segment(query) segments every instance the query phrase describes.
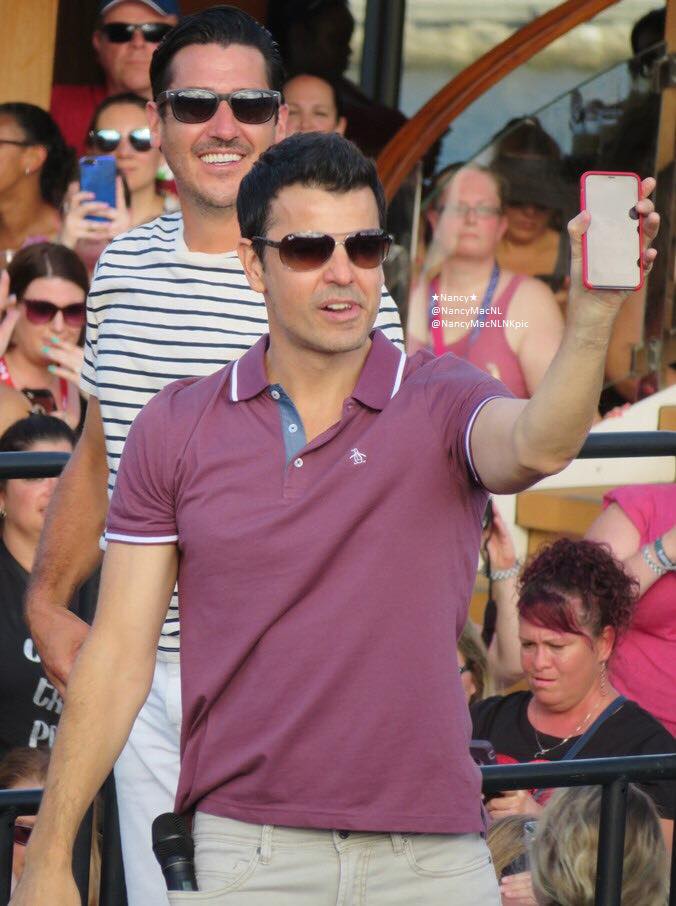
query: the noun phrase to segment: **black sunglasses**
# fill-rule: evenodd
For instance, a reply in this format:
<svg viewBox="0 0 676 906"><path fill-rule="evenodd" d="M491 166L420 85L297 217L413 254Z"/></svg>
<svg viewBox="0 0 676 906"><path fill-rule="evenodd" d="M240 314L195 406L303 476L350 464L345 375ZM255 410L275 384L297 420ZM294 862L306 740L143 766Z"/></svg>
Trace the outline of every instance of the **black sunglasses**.
<svg viewBox="0 0 676 906"><path fill-rule="evenodd" d="M337 245L343 245L351 262L360 268L373 269L381 265L386 259L394 237L381 229L357 231L338 241L328 234L311 233L303 234L289 234L278 241L271 240L264 237L254 236L251 242L267 245L278 249L281 262L291 270L302 272L318 269L330 259Z"/></svg>
<svg viewBox="0 0 676 906"><path fill-rule="evenodd" d="M247 124L261 124L269 121L276 113L281 102L281 92L267 89L243 89L229 93L220 94L204 88L186 88L163 91L155 99L158 106L169 103L174 117L180 122L188 124L205 123L214 116L221 101L227 101L235 118L240 122Z"/></svg>
<svg viewBox="0 0 676 906"><path fill-rule="evenodd" d="M109 153L117 149L124 135L117 130L109 129L98 129L90 131L88 136L90 143L103 153ZM126 134L132 147L136 150L141 152L150 150L151 146L151 139L149 127L141 127L130 131Z"/></svg>
<svg viewBox="0 0 676 906"><path fill-rule="evenodd" d="M100 30L111 43L126 43L131 41L135 32L139 31L142 35L145 41L151 43L159 44L172 28L173 26L163 23L120 23L116 22L101 25Z"/></svg>
<svg viewBox="0 0 676 906"><path fill-rule="evenodd" d="M73 303L62 308L48 301L29 299L18 300L24 304L27 321L37 325L43 325L51 322L60 311L65 323L72 327L83 327L86 321L86 303Z"/></svg>

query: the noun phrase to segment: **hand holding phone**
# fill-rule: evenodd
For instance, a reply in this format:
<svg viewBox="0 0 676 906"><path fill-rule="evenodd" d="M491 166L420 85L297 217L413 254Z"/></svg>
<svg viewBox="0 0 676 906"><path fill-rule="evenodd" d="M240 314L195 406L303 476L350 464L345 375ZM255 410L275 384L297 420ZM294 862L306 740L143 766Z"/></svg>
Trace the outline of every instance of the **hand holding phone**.
<svg viewBox="0 0 676 906"><path fill-rule="evenodd" d="M634 291L640 288L643 282L642 239L642 221L635 207L641 197L641 182L638 174L626 172L588 171L581 176L581 208L590 214L591 222L582 240L583 284L589 289L629 290Z"/></svg>

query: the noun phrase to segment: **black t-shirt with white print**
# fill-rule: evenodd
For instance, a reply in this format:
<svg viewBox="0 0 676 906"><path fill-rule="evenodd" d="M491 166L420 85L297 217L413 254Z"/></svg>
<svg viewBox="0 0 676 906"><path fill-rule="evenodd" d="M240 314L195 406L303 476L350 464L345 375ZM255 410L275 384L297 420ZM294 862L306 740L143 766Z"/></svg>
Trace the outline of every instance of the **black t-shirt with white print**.
<svg viewBox="0 0 676 906"><path fill-rule="evenodd" d="M0 759L10 749L17 746L35 748L53 745L56 728L63 705L62 699L46 677L23 615L23 603L29 575L9 552L0 538ZM70 609L83 619L90 620L95 606L98 581L93 579L87 582L78 593Z"/></svg>
<svg viewBox="0 0 676 906"><path fill-rule="evenodd" d="M470 706L473 725L473 739L489 739L496 752L498 763L523 763L539 761L559 761L579 737L573 737L564 744L557 747L561 740L538 731L539 744L527 715L527 709L531 696L531 692L517 692L504 696L495 696ZM577 759L637 755L676 753L676 741L667 729L645 710L633 701L626 701L616 713L606 719L577 755ZM662 818L674 818L676 797L673 782L666 781L641 785L655 803ZM552 749L537 759L535 754L541 747Z"/></svg>

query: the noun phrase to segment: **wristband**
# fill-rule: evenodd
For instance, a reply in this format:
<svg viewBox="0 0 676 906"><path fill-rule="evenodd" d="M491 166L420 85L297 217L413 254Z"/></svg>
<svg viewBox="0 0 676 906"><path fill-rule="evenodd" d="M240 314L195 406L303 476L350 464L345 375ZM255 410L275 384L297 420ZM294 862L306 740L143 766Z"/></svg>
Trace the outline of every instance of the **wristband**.
<svg viewBox="0 0 676 906"><path fill-rule="evenodd" d="M664 576L668 570L652 558L650 545L646 543L641 550L641 552L644 562L648 565L650 569L660 577Z"/></svg>
<svg viewBox="0 0 676 906"><path fill-rule="evenodd" d="M664 549L661 537L657 537L653 542L656 555L661 564L666 571L676 571L676 564L669 558Z"/></svg>
<svg viewBox="0 0 676 906"><path fill-rule="evenodd" d="M495 582L514 577L518 575L522 566L522 562L518 558L512 567L504 569L496 570L490 572L490 579Z"/></svg>

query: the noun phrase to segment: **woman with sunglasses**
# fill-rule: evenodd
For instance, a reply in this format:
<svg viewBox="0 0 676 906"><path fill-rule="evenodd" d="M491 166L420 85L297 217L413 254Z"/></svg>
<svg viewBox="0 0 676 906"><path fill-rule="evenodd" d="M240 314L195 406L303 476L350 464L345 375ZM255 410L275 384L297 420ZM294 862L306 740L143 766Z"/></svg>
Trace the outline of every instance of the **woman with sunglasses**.
<svg viewBox="0 0 676 906"><path fill-rule="evenodd" d="M86 320L86 299L89 283L86 268L75 253L63 246L50 243L38 243L22 249L11 262L8 272L0 277L0 310L15 322L7 345L7 331L3 332L6 348L0 348L0 384L20 390L39 410L57 415L75 429L80 423L83 409L79 389L79 376L84 354L78 343Z"/></svg>
<svg viewBox="0 0 676 906"><path fill-rule="evenodd" d="M23 103L0 103L0 249L16 250L35 237L55 239L61 227L60 207L69 182L73 175L75 162L72 150L67 147L56 124L47 112L34 105Z"/></svg>
<svg viewBox="0 0 676 906"><path fill-rule="evenodd" d="M68 208L61 237L62 242L72 248L82 240L106 243L123 231L154 219L165 211L165 199L157 190L157 173L162 160L161 151L151 146L150 133L145 109L146 99L132 92L106 98L95 112L88 135L88 147L94 155L111 155L115 157L118 171L128 188L128 205L124 203L119 189L116 209L94 199L92 193L73 190L68 198ZM102 221L88 219L92 214L106 219Z"/></svg>
<svg viewBox="0 0 676 906"><path fill-rule="evenodd" d="M46 780L50 757L49 751L45 748L16 747L10 750L0 761L0 790L23 790L43 788ZM25 861L25 852L36 820L35 815L18 815L14 825L12 859L12 891L23 873ZM90 864L89 893L87 906L97 906L99 899L98 893L100 885L101 857L101 848L98 834L93 834ZM96 801L94 807L95 825L98 810Z"/></svg>

